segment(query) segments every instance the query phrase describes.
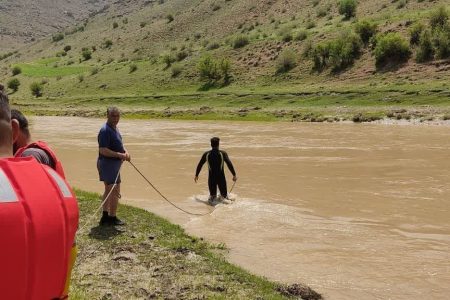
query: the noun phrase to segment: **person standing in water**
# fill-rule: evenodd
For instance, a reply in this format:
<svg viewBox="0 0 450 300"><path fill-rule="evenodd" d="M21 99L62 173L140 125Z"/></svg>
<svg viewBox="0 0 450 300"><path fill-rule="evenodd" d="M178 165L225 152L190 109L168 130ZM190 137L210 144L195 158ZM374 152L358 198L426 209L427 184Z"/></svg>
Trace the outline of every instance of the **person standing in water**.
<svg viewBox="0 0 450 300"><path fill-rule="evenodd" d="M201 158L197 166L196 172L194 180L196 183L198 181L198 177L203 166L207 162L209 171L208 184L210 195L208 201L211 204L217 196L217 187L219 187L220 194L223 199L228 198L227 184L225 175L224 170L224 163L226 163L229 169L233 176L233 181L236 182L237 178L233 165L229 158L228 154L224 151L219 149L220 140L217 136L210 139L211 145L211 150L204 153Z"/></svg>

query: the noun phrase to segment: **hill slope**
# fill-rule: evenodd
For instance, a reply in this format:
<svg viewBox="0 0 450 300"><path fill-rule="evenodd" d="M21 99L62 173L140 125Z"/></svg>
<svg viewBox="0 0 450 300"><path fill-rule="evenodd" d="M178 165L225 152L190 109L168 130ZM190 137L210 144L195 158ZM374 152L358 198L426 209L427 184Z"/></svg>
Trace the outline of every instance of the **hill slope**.
<svg viewBox="0 0 450 300"><path fill-rule="evenodd" d="M420 22L427 26L431 13L441 5L449 5L450 1L374 1L362 0L358 2L355 18L346 19L339 13L336 1L326 0L305 1L279 0L254 1L250 0L182 0L148 1L117 1L79 27L66 29L64 38L56 42L47 37L2 60L2 82L10 80L12 65L18 65L24 71L17 77L22 85L12 99L19 103L30 105L30 110L35 109L36 102L47 106L45 113L50 113L56 102L67 108L67 103L80 101L75 110L95 110L100 105L120 101L134 113L152 116L148 111L159 112L166 108L172 109L170 116L179 109L197 109L204 107L220 110L229 106L240 109L251 106L263 110L300 110L306 107L334 107L336 111L345 111L348 106L378 106L385 115L392 106L405 105L412 107L423 105L446 106L448 101L448 81L450 73L449 59L434 59L425 63L415 63L414 56L418 49L411 47L412 55L406 62L383 68L376 67L374 52L370 45L361 48L356 58L336 73L329 66L320 71L313 70L313 59L304 55L308 48L335 40L345 32L354 31L357 21L366 20L377 25L377 33L397 32L408 42L411 27ZM230 84L223 84L220 80L200 81L198 64L206 55L219 62L223 57L230 62ZM292 51L294 64L287 72L277 73L278 65L286 50ZM33 102L28 86L35 81L42 82L44 98ZM239 38L244 41L242 48L235 45ZM84 48L91 58L81 56ZM62 51L68 45L70 50Z"/></svg>

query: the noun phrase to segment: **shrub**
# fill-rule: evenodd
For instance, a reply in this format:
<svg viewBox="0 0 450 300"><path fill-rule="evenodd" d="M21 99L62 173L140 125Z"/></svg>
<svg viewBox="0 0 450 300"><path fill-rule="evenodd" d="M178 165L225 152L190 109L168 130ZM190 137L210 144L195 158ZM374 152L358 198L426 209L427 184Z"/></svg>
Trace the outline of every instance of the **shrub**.
<svg viewBox="0 0 450 300"><path fill-rule="evenodd" d="M210 81L214 81L220 79L218 70L217 69L217 65L215 61L209 56L205 56L207 57L202 58L199 63L198 65L198 69L200 76L201 79Z"/></svg>
<svg viewBox="0 0 450 300"><path fill-rule="evenodd" d="M249 40L247 36L239 35L240 36L236 36L233 41L233 47L234 49L241 48L249 44Z"/></svg>
<svg viewBox="0 0 450 300"><path fill-rule="evenodd" d="M63 48L64 52L67 52L71 50L71 46L69 45L67 45Z"/></svg>
<svg viewBox="0 0 450 300"><path fill-rule="evenodd" d="M376 34L377 28L377 24L374 23L366 20L365 20L358 22L355 26L355 31L360 37L362 41L365 45L367 45L372 37Z"/></svg>
<svg viewBox="0 0 450 300"><path fill-rule="evenodd" d="M78 74L78 79L80 83L84 81L84 76L85 75L81 74L79 76Z"/></svg>
<svg viewBox="0 0 450 300"><path fill-rule="evenodd" d="M172 64L172 63L176 61L176 60L173 56L169 54L166 54L162 56L162 58L163 64L164 62L166 66L164 67L169 68Z"/></svg>
<svg viewBox="0 0 450 300"><path fill-rule="evenodd" d="M279 32L279 36L280 36L282 41L285 42L290 42L293 38L290 28L286 27L283 27Z"/></svg>
<svg viewBox="0 0 450 300"><path fill-rule="evenodd" d="M182 68L178 65L174 65L171 69L171 76L175 78L176 77L177 77L181 74L182 70Z"/></svg>
<svg viewBox="0 0 450 300"><path fill-rule="evenodd" d="M211 43L207 46L207 50L212 50L220 48L220 44L217 42L213 42Z"/></svg>
<svg viewBox="0 0 450 300"><path fill-rule="evenodd" d="M297 32L294 38L297 41L302 41L306 39L308 35L306 30L299 30L301 31Z"/></svg>
<svg viewBox="0 0 450 300"><path fill-rule="evenodd" d="M201 80L206 80L210 83L216 82L222 79L225 84L229 83L231 76L230 71L231 73L231 64L229 60L224 58L219 60L215 60L209 56L204 56L200 61L198 65L198 69Z"/></svg>
<svg viewBox="0 0 450 300"><path fill-rule="evenodd" d="M443 29L439 29L434 32L433 41L433 45L434 43L436 53L436 57L440 59L444 59L450 57L450 30L442 28Z"/></svg>
<svg viewBox="0 0 450 300"><path fill-rule="evenodd" d="M91 70L91 75L94 75L98 73L99 72L99 68L96 67Z"/></svg>
<svg viewBox="0 0 450 300"><path fill-rule="evenodd" d="M355 16L356 15L357 1L355 0L340 0L338 4L338 8L339 14L344 15L346 19L350 19L350 18Z"/></svg>
<svg viewBox="0 0 450 300"><path fill-rule="evenodd" d="M430 24L432 28L433 29L446 27L448 22L449 16L449 14L445 6L441 6L432 11L430 18Z"/></svg>
<svg viewBox="0 0 450 300"><path fill-rule="evenodd" d="M296 65L296 56L293 50L287 49L282 52L278 58L276 64L276 72L279 73L285 73L289 71L295 67Z"/></svg>
<svg viewBox="0 0 450 300"><path fill-rule="evenodd" d="M119 26L117 22L113 22L113 29L119 28L117 27Z"/></svg>
<svg viewBox="0 0 450 300"><path fill-rule="evenodd" d="M42 87L41 83L38 82L34 82L30 85L30 89L33 96L38 97L42 96L42 91L43 87Z"/></svg>
<svg viewBox="0 0 450 300"><path fill-rule="evenodd" d="M57 42L63 39L64 39L64 34L62 33L57 33L52 36L52 40L53 42Z"/></svg>
<svg viewBox="0 0 450 300"><path fill-rule="evenodd" d="M81 53L83 58L85 61L91 59L92 57L92 51L88 48L82 48L82 53Z"/></svg>
<svg viewBox="0 0 450 300"><path fill-rule="evenodd" d="M345 32L338 38L334 40L320 44L311 50L311 54L310 56L313 62L313 69L320 71L327 67L332 67L333 71L341 70L351 65L360 54L362 46L362 42L360 37L354 33L350 32Z"/></svg>
<svg viewBox="0 0 450 300"><path fill-rule="evenodd" d="M415 23L411 28L409 32L410 34L410 44L413 45L418 45L420 40L420 37L425 27L422 23Z"/></svg>
<svg viewBox="0 0 450 300"><path fill-rule="evenodd" d="M143 28L147 25L147 22L140 22L140 27Z"/></svg>
<svg viewBox="0 0 450 300"><path fill-rule="evenodd" d="M190 55L189 54L186 50L182 50L178 52L177 52L176 56L176 60L178 61L182 61L183 60Z"/></svg>
<svg viewBox="0 0 450 300"><path fill-rule="evenodd" d="M231 76L230 71L231 73L231 64L229 60L224 58L220 60L219 64L219 68L220 74L223 79L225 84L228 84L230 80Z"/></svg>
<svg viewBox="0 0 450 300"><path fill-rule="evenodd" d="M102 42L102 48L105 49L109 49L111 48L113 44L112 40L108 39Z"/></svg>
<svg viewBox="0 0 450 300"><path fill-rule="evenodd" d="M406 5L408 1L406 0L401 0L397 3L397 7L395 8L399 9L404 8Z"/></svg>
<svg viewBox="0 0 450 300"><path fill-rule="evenodd" d="M404 62L408 60L411 54L408 43L404 38L397 33L387 33L386 35L380 36L377 40L377 44L374 51L377 67L383 66L389 63L399 63Z"/></svg>
<svg viewBox="0 0 450 300"><path fill-rule="evenodd" d="M169 24L170 23L175 20L174 19L174 18L172 14L168 14L166 17L166 18Z"/></svg>
<svg viewBox="0 0 450 300"><path fill-rule="evenodd" d="M133 63L133 65L132 63L129 67L129 73L131 73L135 72L138 68L138 67L137 65Z"/></svg>
<svg viewBox="0 0 450 300"><path fill-rule="evenodd" d="M21 74L22 72L21 68L18 66L14 66L12 69L12 75L15 76Z"/></svg>
<svg viewBox="0 0 450 300"><path fill-rule="evenodd" d="M12 92L17 92L18 89L20 85L20 81L16 78L12 78L14 79L9 80L7 84L8 88L9 88L14 91Z"/></svg>
<svg viewBox="0 0 450 300"><path fill-rule="evenodd" d="M420 36L419 47L416 54L416 61L420 63L421 62L425 62L433 59L434 53L433 45L432 43L431 36L431 32L428 30L425 31L424 30Z"/></svg>

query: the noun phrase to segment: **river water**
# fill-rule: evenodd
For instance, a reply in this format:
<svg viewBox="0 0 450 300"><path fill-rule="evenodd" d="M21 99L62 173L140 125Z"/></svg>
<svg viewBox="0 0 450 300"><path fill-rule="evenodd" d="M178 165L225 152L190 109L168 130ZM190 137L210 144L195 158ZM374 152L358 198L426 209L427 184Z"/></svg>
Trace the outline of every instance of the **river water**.
<svg viewBox="0 0 450 300"><path fill-rule="evenodd" d="M122 193L124 202L147 209L183 226L188 232L216 243L225 243L229 249L228 259L253 272L277 281L308 284L329 299L448 299L450 288L450 128L445 126L360 124L310 124L235 122L121 120L119 127L134 164L170 199L187 210L202 213L210 211L210 207L201 202L207 198L206 164L196 185L193 180L196 165L202 153L208 149L211 136L221 136L221 148L227 151L238 173L238 182L233 192L236 201L230 204L220 204L212 214L202 217L193 217L176 210L157 195L128 163L122 169ZM86 190L102 192L96 169L97 133L104 120L96 119L52 117L31 118L33 138L46 140L56 151L63 163L71 185Z"/></svg>

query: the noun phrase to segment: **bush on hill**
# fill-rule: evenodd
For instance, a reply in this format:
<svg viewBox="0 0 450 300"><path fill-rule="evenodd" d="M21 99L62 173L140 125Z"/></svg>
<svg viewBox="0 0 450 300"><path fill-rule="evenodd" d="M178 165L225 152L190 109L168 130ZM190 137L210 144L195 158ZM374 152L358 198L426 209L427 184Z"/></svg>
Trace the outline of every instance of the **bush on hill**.
<svg viewBox="0 0 450 300"><path fill-rule="evenodd" d="M388 64L396 64L405 62L410 58L411 52L408 42L398 33L387 33L386 35L381 35L377 38L377 42L374 51L376 62L377 67L382 67Z"/></svg>

